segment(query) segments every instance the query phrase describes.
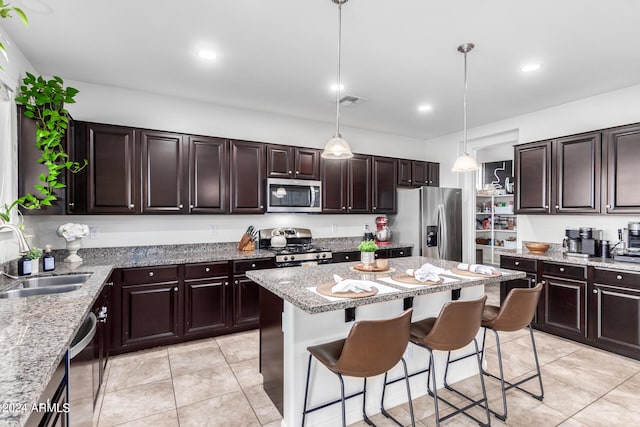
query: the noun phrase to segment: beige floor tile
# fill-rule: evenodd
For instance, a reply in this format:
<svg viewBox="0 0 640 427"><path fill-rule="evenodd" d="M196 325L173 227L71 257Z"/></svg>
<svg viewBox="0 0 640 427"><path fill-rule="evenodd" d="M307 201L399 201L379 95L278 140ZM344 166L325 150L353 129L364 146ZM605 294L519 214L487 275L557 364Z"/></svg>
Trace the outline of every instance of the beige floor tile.
<svg viewBox="0 0 640 427"><path fill-rule="evenodd" d="M154 358L167 355L167 347L154 347L154 348L128 353L112 356L110 356L109 360L112 366L116 366L129 363L131 359L139 360L149 358Z"/></svg>
<svg viewBox="0 0 640 427"><path fill-rule="evenodd" d="M165 380L157 382L128 388L105 394L99 422L99 427L104 427L113 426L142 418L170 410L175 410L175 401L173 388L171 380Z"/></svg>
<svg viewBox="0 0 640 427"><path fill-rule="evenodd" d="M169 355L182 352L187 352L198 349L211 348L218 348L218 346L215 338L207 338L205 339L195 340L177 344L170 346L167 348Z"/></svg>
<svg viewBox="0 0 640 427"><path fill-rule="evenodd" d="M171 375L176 376L180 375L227 364L224 356L215 341L195 346L182 346L176 350L169 348L169 358L171 370Z"/></svg>
<svg viewBox="0 0 640 427"><path fill-rule="evenodd" d="M261 425L264 427L281 427L281 421L276 421L266 424Z"/></svg>
<svg viewBox="0 0 640 427"><path fill-rule="evenodd" d="M543 403L553 409L569 417L580 411L581 409L597 400L599 396L593 393L563 382L556 380L552 377L543 377L544 398ZM537 379L524 384L524 388L538 394L539 390ZM519 392L524 396L527 394ZM528 398L535 400L533 397Z"/></svg>
<svg viewBox="0 0 640 427"><path fill-rule="evenodd" d="M278 421L283 418L268 396L261 385L252 387L243 389L244 392L260 423L264 425L273 422Z"/></svg>
<svg viewBox="0 0 640 427"><path fill-rule="evenodd" d="M228 363L236 363L246 360L258 358L259 354L259 341L257 331L251 331L243 333L230 335L216 338L216 341L223 353Z"/></svg>
<svg viewBox="0 0 640 427"><path fill-rule="evenodd" d="M592 427L613 426L636 426L640 425L640 418L637 412L628 410L624 407L603 399L600 399L573 416L575 420Z"/></svg>
<svg viewBox="0 0 640 427"><path fill-rule="evenodd" d="M178 408L178 414L181 427L247 427L259 427L260 424L243 393L239 391Z"/></svg>
<svg viewBox="0 0 640 427"><path fill-rule="evenodd" d="M578 421L573 418L571 418L558 425L558 427L588 427L587 425Z"/></svg>
<svg viewBox="0 0 640 427"><path fill-rule="evenodd" d="M107 384L106 391L110 392L135 386L172 378L169 366L169 360L166 351L155 357L132 358L127 359L127 363L118 363L113 365L110 370Z"/></svg>
<svg viewBox="0 0 640 427"><path fill-rule="evenodd" d="M610 402L615 403L628 409L629 410L634 411L638 413L639 425L640 423L640 399L639 395L640 389L640 374L636 374L636 375L605 395L603 399Z"/></svg>
<svg viewBox="0 0 640 427"><path fill-rule="evenodd" d="M179 427L177 412L176 410L171 410L133 421L118 425L117 427Z"/></svg>
<svg viewBox="0 0 640 427"><path fill-rule="evenodd" d="M229 364L242 388L247 388L262 384L263 378L259 370L259 359L256 358L236 363Z"/></svg>
<svg viewBox="0 0 640 427"><path fill-rule="evenodd" d="M409 412L399 406L398 407L392 408L388 410L389 413L405 426L410 425L410 416ZM387 427L398 426L392 419L385 417L382 413L377 413L377 414L369 416L369 418L376 426L383 427ZM363 420L357 422L349 425L351 427L365 427L369 425Z"/></svg>
<svg viewBox="0 0 640 427"><path fill-rule="evenodd" d="M231 369L225 365L174 377L173 382L175 390L175 398L177 406L181 407L236 391L242 390Z"/></svg>

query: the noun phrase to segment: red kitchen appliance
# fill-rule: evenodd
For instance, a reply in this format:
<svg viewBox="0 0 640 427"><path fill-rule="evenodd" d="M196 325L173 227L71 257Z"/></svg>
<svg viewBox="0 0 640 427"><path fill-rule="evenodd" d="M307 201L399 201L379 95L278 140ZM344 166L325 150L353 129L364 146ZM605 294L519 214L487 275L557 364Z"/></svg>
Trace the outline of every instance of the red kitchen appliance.
<svg viewBox="0 0 640 427"><path fill-rule="evenodd" d="M385 216L380 216L375 219L376 226L376 230L375 234L376 238L376 244L379 246L385 246L391 244L391 231L388 225L388 218Z"/></svg>

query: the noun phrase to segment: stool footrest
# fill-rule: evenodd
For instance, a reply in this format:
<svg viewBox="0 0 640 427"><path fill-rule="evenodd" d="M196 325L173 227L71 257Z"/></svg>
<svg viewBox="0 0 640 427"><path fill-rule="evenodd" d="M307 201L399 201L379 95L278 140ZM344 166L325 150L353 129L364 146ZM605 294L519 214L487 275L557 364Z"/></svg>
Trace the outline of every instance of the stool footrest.
<svg viewBox="0 0 640 427"><path fill-rule="evenodd" d="M515 383L512 383L504 379L504 383L509 386L505 386L505 391L515 388L541 401L543 400L544 396L543 394L535 394L519 386L526 382L539 377L540 375L536 373ZM483 374L498 380L500 380L500 377L483 370Z"/></svg>
<svg viewBox="0 0 640 427"><path fill-rule="evenodd" d="M327 407L341 402L343 400L339 398L338 399L310 408L303 412L307 414ZM365 392L364 391L360 391L351 394L347 396L345 396L345 401L351 398L356 397L361 395Z"/></svg>

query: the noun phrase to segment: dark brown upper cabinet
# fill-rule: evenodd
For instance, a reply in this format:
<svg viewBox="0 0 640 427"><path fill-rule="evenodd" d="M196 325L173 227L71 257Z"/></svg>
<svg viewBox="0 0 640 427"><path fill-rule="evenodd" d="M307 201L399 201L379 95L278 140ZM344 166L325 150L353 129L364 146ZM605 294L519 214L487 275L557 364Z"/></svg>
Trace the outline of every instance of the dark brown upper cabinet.
<svg viewBox="0 0 640 427"><path fill-rule="evenodd" d="M355 154L352 158L348 160L347 169L347 192L348 196L347 213L368 213L372 211L372 194L371 187L372 165L372 157L370 156Z"/></svg>
<svg viewBox="0 0 640 427"><path fill-rule="evenodd" d="M189 136L189 184L190 198L189 213L225 213L228 209L228 179L229 171L228 162L229 142L223 139L210 137Z"/></svg>
<svg viewBox="0 0 640 427"><path fill-rule="evenodd" d="M76 191L76 211L92 213L136 214L141 212L140 193L138 175L135 133L133 128L83 122L77 125L76 149L78 155L84 155L88 162L88 166L78 176Z"/></svg>
<svg viewBox="0 0 640 427"><path fill-rule="evenodd" d="M410 186L414 187L427 186L439 186L439 163L398 159L397 176L397 186Z"/></svg>
<svg viewBox="0 0 640 427"><path fill-rule="evenodd" d="M372 209L371 201L372 197L372 191L371 180L372 174L371 170L372 160L371 156L357 155L347 160L322 159L321 166L323 213L370 213Z"/></svg>
<svg viewBox="0 0 640 427"><path fill-rule="evenodd" d="M17 117L18 125L18 192L20 196L30 193L36 195L40 194L33 186L42 184L39 178L41 174L48 174L48 168L38 161L43 152L36 147L36 121L24 116L25 107L19 105ZM68 212L73 213L74 204L72 198L71 186L73 182L73 174L66 171L58 178L59 182L66 184L68 188L58 189L53 192L57 199L49 206L43 206L39 209L20 209L21 213L27 215L60 215ZM71 121L69 130L66 135L63 144L65 152L69 153L71 136L73 132L73 121Z"/></svg>
<svg viewBox="0 0 640 427"><path fill-rule="evenodd" d="M267 170L267 176L271 178L290 178L320 180L320 150L308 148L266 144Z"/></svg>
<svg viewBox="0 0 640 427"><path fill-rule="evenodd" d="M603 184L606 189L607 195L604 199L605 205L603 211L607 213L640 214L640 194L638 182L640 159L640 125L636 124L611 129L604 132L604 156L603 163L604 167L603 174L606 180Z"/></svg>
<svg viewBox="0 0 640 427"><path fill-rule="evenodd" d="M515 213L519 214L542 213L551 213L551 170L552 140L538 142L515 146L515 178L516 184L515 193L516 209Z"/></svg>
<svg viewBox="0 0 640 427"><path fill-rule="evenodd" d="M397 207L396 181L393 177L397 175L397 163L396 159L379 157L373 157L372 176L372 213L396 213Z"/></svg>
<svg viewBox="0 0 640 427"><path fill-rule="evenodd" d="M554 203L552 212L565 214L582 213L600 213L601 209L600 197L601 165L601 132L595 132L557 139L554 143L555 185L553 197Z"/></svg>
<svg viewBox="0 0 640 427"><path fill-rule="evenodd" d="M230 207L230 213L263 213L265 209L264 206L265 171L264 150L264 144L246 141L239 141L231 140L230 145L231 166Z"/></svg>
<svg viewBox="0 0 640 427"><path fill-rule="evenodd" d="M182 134L142 130L138 133L141 158L142 198L143 204L142 213L188 213L188 183L186 171L186 144Z"/></svg>

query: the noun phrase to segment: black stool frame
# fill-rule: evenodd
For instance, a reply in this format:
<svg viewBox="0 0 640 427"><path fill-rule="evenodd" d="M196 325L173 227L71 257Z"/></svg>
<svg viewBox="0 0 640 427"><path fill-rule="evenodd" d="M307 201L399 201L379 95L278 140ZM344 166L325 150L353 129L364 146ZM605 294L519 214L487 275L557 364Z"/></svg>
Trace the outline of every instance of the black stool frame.
<svg viewBox="0 0 640 427"><path fill-rule="evenodd" d="M344 381L342 375L336 372L330 371L338 376L341 388L341 398L307 409L307 405L309 390L311 364L313 355L309 355L306 379L305 392L302 421L301 427L304 427L307 414L341 402L342 414L342 426L346 427L346 417L345 404L347 399L363 395L362 409L363 419L369 425L376 426L368 417L365 410L366 404L366 397L367 379L365 376L363 390L349 395L345 397ZM412 401L409 383L409 377L405 359L401 358L405 375L407 393L411 420L411 425L415 427L415 422L413 410ZM381 411L384 416L390 419L400 426L403 427L405 426L385 410L384 405L385 390L387 383L387 377L388 373L385 373L384 382L381 400ZM402 381L401 377L393 382Z"/></svg>

